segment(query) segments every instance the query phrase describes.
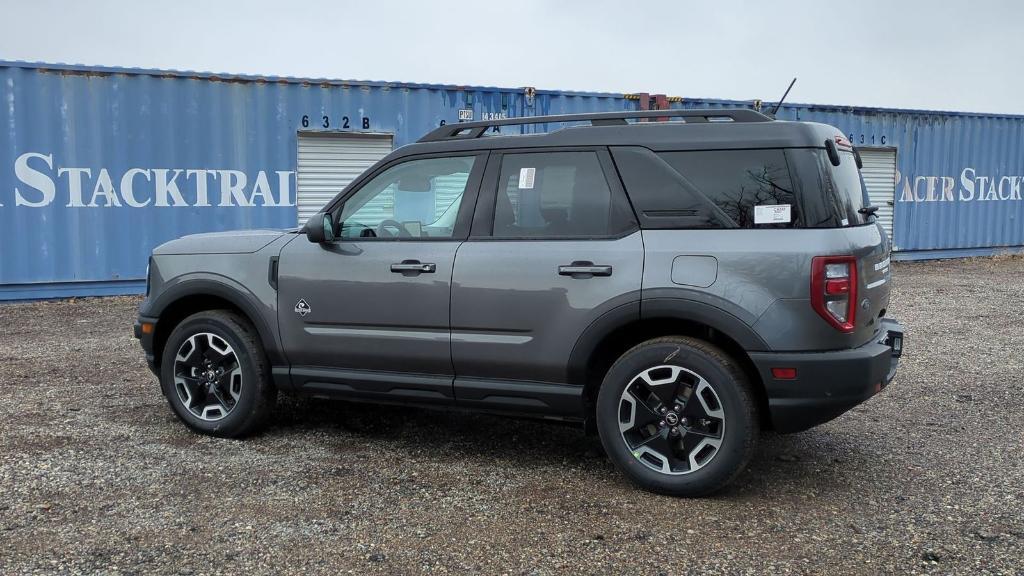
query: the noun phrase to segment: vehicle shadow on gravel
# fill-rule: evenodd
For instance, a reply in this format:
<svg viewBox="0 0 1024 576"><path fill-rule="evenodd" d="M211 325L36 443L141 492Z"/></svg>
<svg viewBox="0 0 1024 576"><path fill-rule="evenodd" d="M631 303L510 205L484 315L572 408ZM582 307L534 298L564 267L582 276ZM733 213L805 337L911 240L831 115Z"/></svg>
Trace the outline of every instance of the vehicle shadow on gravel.
<svg viewBox="0 0 1024 576"><path fill-rule="evenodd" d="M422 458L459 459L478 462L490 460L497 467L537 468L568 465L585 475L592 476L588 481L616 484L629 490L632 486L615 471L596 436L587 436L579 425L459 412L306 398L283 398L279 403L274 422L265 434L271 435L309 431L325 432L357 442L386 443L393 449L418 453ZM758 449L748 467L734 483L717 495L721 498L752 496L762 497L786 493L812 494L824 490L857 491L858 473L867 466L879 467L853 440L819 427L799 434L783 435L768 431L762 433Z"/></svg>

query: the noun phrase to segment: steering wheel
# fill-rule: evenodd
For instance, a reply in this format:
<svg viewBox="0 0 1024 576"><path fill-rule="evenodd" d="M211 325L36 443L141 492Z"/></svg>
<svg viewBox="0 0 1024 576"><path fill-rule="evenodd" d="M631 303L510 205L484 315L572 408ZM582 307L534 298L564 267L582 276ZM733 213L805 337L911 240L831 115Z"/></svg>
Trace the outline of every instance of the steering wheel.
<svg viewBox="0 0 1024 576"><path fill-rule="evenodd" d="M398 221L391 219L385 219L378 224L376 231L378 237L396 237L408 238L412 237L411 233ZM392 228L396 229L397 233L393 233L387 228Z"/></svg>

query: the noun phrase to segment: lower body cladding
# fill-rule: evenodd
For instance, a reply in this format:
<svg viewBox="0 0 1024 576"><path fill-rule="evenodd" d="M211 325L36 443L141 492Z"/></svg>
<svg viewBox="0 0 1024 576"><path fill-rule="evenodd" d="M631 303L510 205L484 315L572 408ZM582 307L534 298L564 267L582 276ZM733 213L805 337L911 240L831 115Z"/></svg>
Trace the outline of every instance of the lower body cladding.
<svg viewBox="0 0 1024 576"><path fill-rule="evenodd" d="M782 433L802 431L833 419L873 396L887 386L895 376L902 351L904 327L894 320L883 320L877 338L858 348L825 352L785 353L750 353L751 358L758 370L764 383L774 429Z"/></svg>
<svg viewBox="0 0 1024 576"><path fill-rule="evenodd" d="M583 419L583 386L505 380L461 378L441 375L416 375L382 372L295 367L291 369L291 383L296 391L317 397L328 397L359 401L436 406L452 406L473 410L553 419L578 421Z"/></svg>

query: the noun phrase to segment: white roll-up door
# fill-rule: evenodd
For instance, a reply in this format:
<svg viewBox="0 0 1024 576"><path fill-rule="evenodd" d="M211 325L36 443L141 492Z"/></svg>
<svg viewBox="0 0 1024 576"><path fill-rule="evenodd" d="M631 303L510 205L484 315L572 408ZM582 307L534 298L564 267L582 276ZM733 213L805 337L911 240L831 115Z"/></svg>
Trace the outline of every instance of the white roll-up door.
<svg viewBox="0 0 1024 576"><path fill-rule="evenodd" d="M296 201L298 212L298 225L302 225L346 186L364 171L392 151L392 137L388 135L353 133L298 133L297 175L297 190Z"/></svg>
<svg viewBox="0 0 1024 576"><path fill-rule="evenodd" d="M862 173L871 205L879 206L876 216L886 231L891 241L893 237L893 221L894 199L896 183L896 149L872 149L858 148L863 162Z"/></svg>

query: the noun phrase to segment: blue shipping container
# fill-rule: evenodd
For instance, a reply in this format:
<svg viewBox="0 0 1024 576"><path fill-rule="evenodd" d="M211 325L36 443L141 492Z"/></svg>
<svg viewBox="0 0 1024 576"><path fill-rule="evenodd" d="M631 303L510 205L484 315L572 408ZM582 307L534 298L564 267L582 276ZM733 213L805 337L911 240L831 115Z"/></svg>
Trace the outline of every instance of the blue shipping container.
<svg viewBox="0 0 1024 576"><path fill-rule="evenodd" d="M410 143L442 122L457 122L462 114L473 119L635 109L640 101L628 95L475 87L242 76L7 62L0 62L0 98L4 133L0 138L0 300L139 292L143 287L147 256L154 246L185 234L228 229L295 226L297 147L299 133L353 131L391 134L395 147ZM1024 245L1022 185L1024 178L1024 117L785 104L778 118L825 122L841 128L857 144L896 148L899 167L895 190L895 245L907 255L965 255ZM674 106L747 107L752 103L720 100L684 100ZM544 126L511 129L533 131Z"/></svg>

